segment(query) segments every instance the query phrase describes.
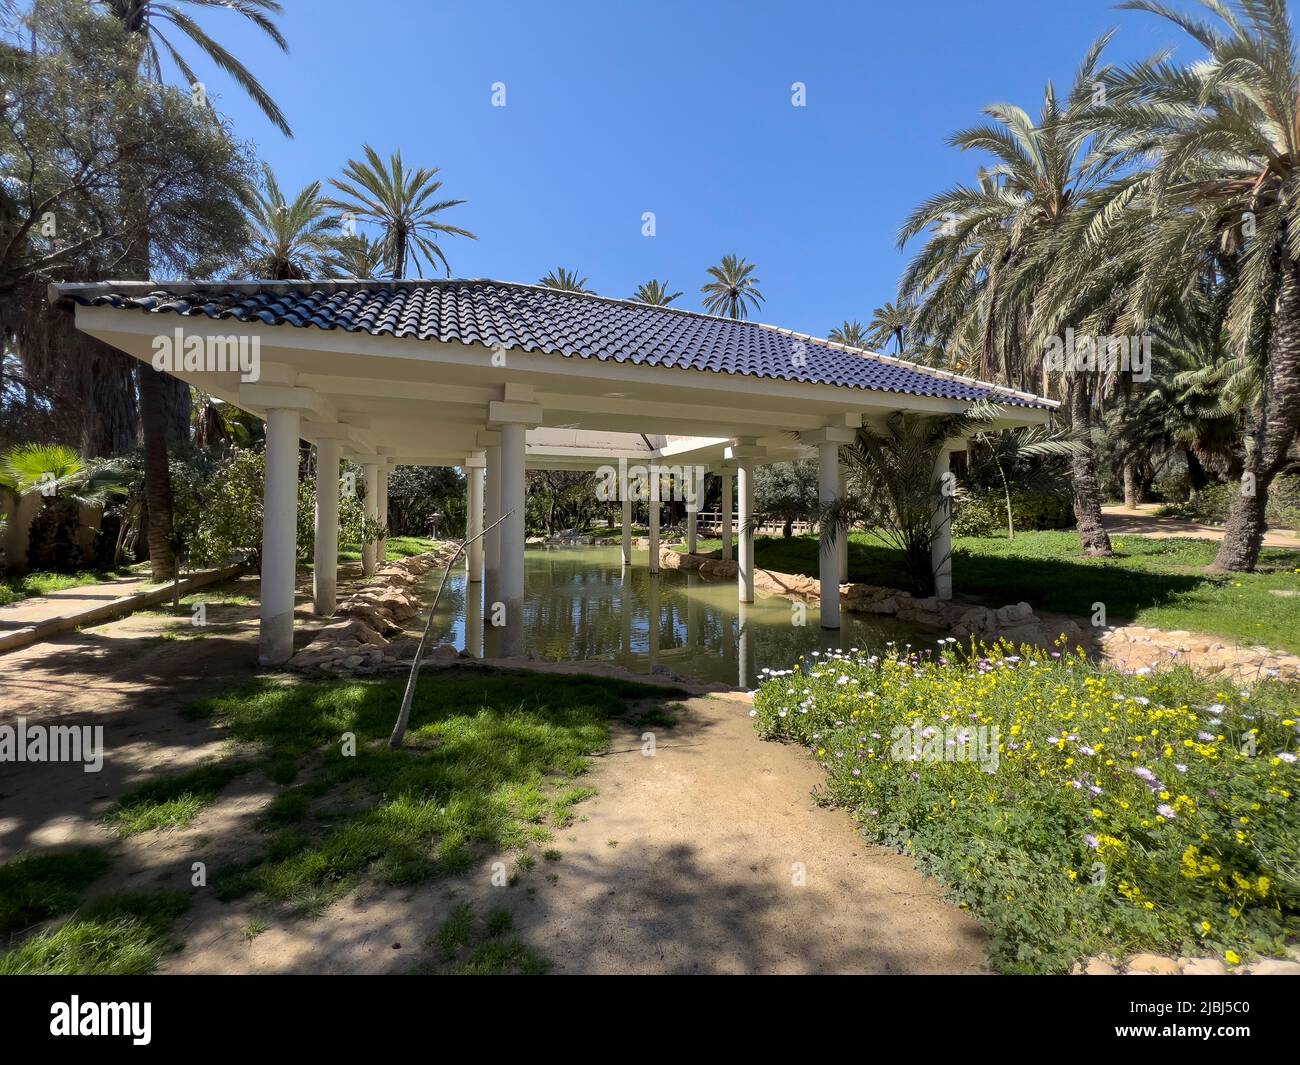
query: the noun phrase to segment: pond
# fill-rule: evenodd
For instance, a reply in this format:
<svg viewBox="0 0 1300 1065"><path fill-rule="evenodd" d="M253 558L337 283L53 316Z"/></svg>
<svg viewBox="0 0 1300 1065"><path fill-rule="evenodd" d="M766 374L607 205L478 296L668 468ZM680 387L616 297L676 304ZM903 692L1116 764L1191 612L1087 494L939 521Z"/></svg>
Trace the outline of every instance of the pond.
<svg viewBox="0 0 1300 1065"><path fill-rule="evenodd" d="M738 604L736 580L707 580L688 570L664 570L655 576L649 572L644 548L634 552L632 567L622 567L619 547L588 546L580 547L529 547L525 553L524 641L527 650L542 660L603 660L637 673L670 672L691 679L753 687L762 668L788 669L801 655L817 649L861 648L879 651L889 640L925 645L934 635L889 619L844 613L841 631L822 630L816 604L809 604L802 620L787 599L756 597L755 604ZM449 577L431 633L436 642L449 642L473 655L491 654L499 632L483 625L482 585L468 585L463 565ZM442 574L431 574L430 600ZM476 592L467 605L466 586Z"/></svg>

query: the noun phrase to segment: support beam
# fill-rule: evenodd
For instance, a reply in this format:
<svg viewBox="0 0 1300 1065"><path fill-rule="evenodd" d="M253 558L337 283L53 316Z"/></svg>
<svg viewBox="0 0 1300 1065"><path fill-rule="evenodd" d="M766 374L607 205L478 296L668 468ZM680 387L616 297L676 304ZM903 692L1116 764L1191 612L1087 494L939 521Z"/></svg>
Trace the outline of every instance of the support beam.
<svg viewBox="0 0 1300 1065"><path fill-rule="evenodd" d="M824 528L820 540L819 574L820 586L820 624L823 629L840 629L840 599L839 590L840 570L838 544L844 538L843 533L836 532L836 542L828 544ZM839 465L838 458L839 444L828 441L818 445L818 479L819 501L824 508L835 502L839 493Z"/></svg>
<svg viewBox="0 0 1300 1065"><path fill-rule="evenodd" d="M631 551L632 502L630 496L625 489L622 501L622 535L621 542L622 546L621 559L623 567L630 567L632 562Z"/></svg>
<svg viewBox="0 0 1300 1065"><path fill-rule="evenodd" d="M951 546L952 496L946 476L949 472L950 449L946 446L938 454L934 465L932 490L936 494L931 520L933 534L932 545L932 565L934 576L936 598L949 601L953 596Z"/></svg>
<svg viewBox="0 0 1300 1065"><path fill-rule="evenodd" d="M377 462L365 462L363 466L363 478L365 490L364 513L367 518L378 521L379 474ZM377 555L377 544L373 540L362 543L362 576L370 576L375 572Z"/></svg>
<svg viewBox="0 0 1300 1065"><path fill-rule="evenodd" d="M499 577L501 550L501 526L493 527L501 516L501 448L499 443L485 447L486 471L485 500L485 527L490 530L484 535L484 583L485 611L490 620L493 604L500 600Z"/></svg>
<svg viewBox="0 0 1300 1065"><path fill-rule="evenodd" d="M649 572L657 575L660 571L659 551L660 547L660 522L661 516L660 485L658 476L651 476L650 481L650 497L648 503L649 544L648 553Z"/></svg>
<svg viewBox="0 0 1300 1065"><path fill-rule="evenodd" d="M751 458L737 459L738 505L738 590L740 603L752 603L754 595L754 537L751 523L753 514L753 467Z"/></svg>
<svg viewBox="0 0 1300 1065"><path fill-rule="evenodd" d="M502 511L509 514L501 524L500 565L500 598L505 608L505 636L502 647L506 657L522 655L524 650L523 621L526 479L525 474L525 425L521 422L507 422L500 425L501 437L501 471L500 486Z"/></svg>
<svg viewBox="0 0 1300 1065"><path fill-rule="evenodd" d="M687 553L694 555L697 550L698 535L697 526L697 511L688 509L687 514Z"/></svg>
<svg viewBox="0 0 1300 1065"><path fill-rule="evenodd" d="M471 541L467 553L468 582L480 584L483 578L484 558L482 535L483 531L484 509L485 471L486 460L481 451L470 455L465 464L467 484L467 517L466 538Z"/></svg>
<svg viewBox="0 0 1300 1065"><path fill-rule="evenodd" d="M720 505L721 513L721 556L723 560L731 560L733 556L733 515L734 485L732 472L728 470L721 474L722 488Z"/></svg>
<svg viewBox="0 0 1300 1065"><path fill-rule="evenodd" d="M385 462L378 468L377 519L384 528L384 534L378 542L376 548L376 566L383 566L387 561L388 494L390 467L389 462Z"/></svg>
<svg viewBox="0 0 1300 1065"><path fill-rule="evenodd" d="M300 414L296 409L273 408L266 412L266 438L264 462L264 513L261 564L259 662L265 666L285 663L293 655L293 619L296 565L296 524Z"/></svg>
<svg viewBox="0 0 1300 1065"><path fill-rule="evenodd" d="M318 616L327 617L334 613L337 601L337 574L340 471L340 441L336 439L320 439L317 445L315 530L313 560L313 609Z"/></svg>

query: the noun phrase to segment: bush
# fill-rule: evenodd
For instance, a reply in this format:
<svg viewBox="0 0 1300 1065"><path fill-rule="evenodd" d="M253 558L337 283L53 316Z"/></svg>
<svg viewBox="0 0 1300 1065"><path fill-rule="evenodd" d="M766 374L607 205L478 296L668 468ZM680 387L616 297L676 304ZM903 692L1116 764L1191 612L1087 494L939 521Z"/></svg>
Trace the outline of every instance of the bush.
<svg viewBox="0 0 1300 1065"><path fill-rule="evenodd" d="M1226 522L1233 498L1238 490L1237 484L1215 484L1207 487L1193 497L1181 502L1170 503L1160 508L1159 514L1209 524L1222 524ZM1284 475L1276 478L1271 486L1266 510L1266 518L1270 528L1291 529L1300 528L1300 475Z"/></svg>
<svg viewBox="0 0 1300 1065"><path fill-rule="evenodd" d="M1016 532L1073 528L1075 522L1071 498L1067 495L1040 493L1012 492L1012 517ZM1006 499L1002 494L980 493L959 497L954 508L953 535L978 537L1005 536L1007 528Z"/></svg>
<svg viewBox="0 0 1300 1065"><path fill-rule="evenodd" d="M992 961L1005 971L1064 971L1075 960L1104 950L1163 949L1243 959L1255 953L1276 953L1300 927L1300 899L1294 873L1300 858L1296 745L1295 690L1270 681L1251 693L1216 689L1182 668L1143 676L1100 670L1079 654L1055 654L1000 645L957 658L955 649L905 657L818 656L769 677L754 699L760 734L806 745L826 771L829 799L851 810L866 837L910 853L923 871L938 876L990 927Z"/></svg>

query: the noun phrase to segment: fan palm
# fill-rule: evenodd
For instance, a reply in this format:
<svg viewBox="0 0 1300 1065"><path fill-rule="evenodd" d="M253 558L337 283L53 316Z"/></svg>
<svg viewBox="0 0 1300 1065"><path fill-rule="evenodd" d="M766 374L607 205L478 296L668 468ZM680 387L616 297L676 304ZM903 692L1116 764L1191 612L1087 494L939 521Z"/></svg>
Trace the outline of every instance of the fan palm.
<svg viewBox="0 0 1300 1065"><path fill-rule="evenodd" d="M288 44L274 22L274 16L282 15L282 4L277 0L95 0L122 22L128 31L139 35L143 42L141 61L145 72L156 80L162 81L161 54L166 54L191 85L200 81L186 58L175 46L162 27L174 27L243 89L268 119L287 136L292 136L291 128L281 110L258 80L239 59L205 32L184 7L211 10L229 10L243 16L266 35L281 51L288 52Z"/></svg>
<svg viewBox="0 0 1300 1065"><path fill-rule="evenodd" d="M929 228L934 231L907 268L899 288L904 299L916 308L913 328L938 343L963 335L977 322L980 331L979 376L988 378L994 370L1007 383L1024 388L1035 384L1039 362L1026 354L1043 348L1045 315L1039 303L1055 296L1045 283L1059 256L1059 237L1090 193L1102 186L1118 162L1098 149L1096 131L1082 124L1094 101L1094 87L1111 69L1101 65L1101 54L1111 34L1104 35L1089 49L1063 101L1049 82L1037 123L1021 107L997 103L984 110L994 122L956 133L951 142L962 149L988 152L997 161L993 169L981 170L975 187L960 185L925 201L905 222L900 232L900 246ZM1092 419L1091 380L1085 372L1066 374L1069 416L1082 445L1073 458L1075 512L1082 545L1088 554L1110 555L1113 547L1101 522L1101 496L1089 428Z"/></svg>
<svg viewBox="0 0 1300 1065"><path fill-rule="evenodd" d="M579 278L575 271L569 270L563 267L557 267L549 272L539 280L538 285L560 291L580 293L587 293L591 291L586 287L588 278L584 277Z"/></svg>
<svg viewBox="0 0 1300 1065"><path fill-rule="evenodd" d="M1261 548L1270 483L1285 465L1300 426L1300 99L1300 65L1285 0L1201 0L1212 21L1202 21L1151 0L1131 0L1122 7L1152 13L1179 26L1205 50L1205 59L1189 67L1175 66L1163 56L1128 67L1109 78L1109 103L1089 117L1094 127L1108 130L1115 160L1134 169L1120 181L1096 221L1097 243L1106 250L1130 249L1136 268L1130 308L1137 326L1153 319L1167 300L1193 287L1216 261L1228 258L1237 276L1226 317L1227 343L1235 359L1251 364L1260 386L1245 435L1243 490L1234 498L1215 568L1234 571L1253 570Z"/></svg>
<svg viewBox="0 0 1300 1065"><path fill-rule="evenodd" d="M725 255L719 265L710 267L707 272L714 280L702 286L701 291L704 296L704 307L710 313L740 320L748 318L750 308L757 310L764 300L759 288L760 281L753 275L756 265L734 255Z"/></svg>
<svg viewBox="0 0 1300 1065"><path fill-rule="evenodd" d="M12 447L0 455L0 484L20 495L39 494L48 498L58 498L87 506L103 505L110 495L123 493L122 479L112 468L89 464L75 449L55 444L26 444Z"/></svg>
<svg viewBox="0 0 1300 1065"><path fill-rule="evenodd" d="M247 213L253 247L244 265L244 272L252 277L276 280L296 280L332 273L332 257L339 243L334 220L326 212L319 182L313 182L300 191L292 203L286 200L270 168L264 169L265 192L251 189Z"/></svg>
<svg viewBox="0 0 1300 1065"><path fill-rule="evenodd" d="M331 183L345 198L325 200L327 205L380 228L385 268L394 279L404 279L408 261L422 278L424 265L440 264L450 277L450 266L437 238L443 235L478 238L468 230L439 221L441 212L467 202L463 200L435 200L444 183L436 178L439 168L423 168L408 172L399 152L394 152L386 164L370 145L364 145L364 161L350 160L344 169L342 179L331 179Z"/></svg>
<svg viewBox="0 0 1300 1065"><path fill-rule="evenodd" d="M361 233L356 236L337 238L328 266L328 272L341 277L363 279L381 278L384 274L384 255L382 242L370 239Z"/></svg>
<svg viewBox="0 0 1300 1065"><path fill-rule="evenodd" d="M864 349L868 348L869 342L866 329L860 321L853 321L845 320L841 325L832 329L828 335L828 340L839 343L852 348Z"/></svg>
<svg viewBox="0 0 1300 1065"><path fill-rule="evenodd" d="M668 283L653 279L638 286L636 293L631 297L634 301L656 306L667 306L682 295L681 291L669 293L668 288Z"/></svg>
<svg viewBox="0 0 1300 1065"><path fill-rule="evenodd" d="M907 343L912 319L912 310L905 304L896 304L888 302L881 307L874 309L867 333L869 342L884 350L892 340L895 346L895 353L901 356Z"/></svg>

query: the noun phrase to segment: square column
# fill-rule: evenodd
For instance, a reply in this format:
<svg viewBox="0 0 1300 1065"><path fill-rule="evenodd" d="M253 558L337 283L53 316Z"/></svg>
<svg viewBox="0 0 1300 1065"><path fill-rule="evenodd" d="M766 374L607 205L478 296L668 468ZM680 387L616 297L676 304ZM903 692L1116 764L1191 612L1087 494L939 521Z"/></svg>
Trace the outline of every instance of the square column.
<svg viewBox="0 0 1300 1065"><path fill-rule="evenodd" d="M364 514L367 518L378 521L379 478L377 462L363 463L363 478L365 489ZM377 555L377 544L374 540L362 543L362 576L370 576L375 572Z"/></svg>
<svg viewBox="0 0 1300 1065"><path fill-rule="evenodd" d="M296 409L272 408L266 412L266 440L264 460L264 505L261 565L259 664L276 665L286 662L293 655L293 619L296 567L296 531L300 414Z"/></svg>
<svg viewBox="0 0 1300 1065"><path fill-rule="evenodd" d="M734 491L733 474L729 469L721 474L722 489L720 502L721 514L721 559L730 561L733 556L733 509Z"/></svg>
<svg viewBox="0 0 1300 1065"><path fill-rule="evenodd" d="M687 514L687 550L689 554L695 554L697 550L697 511L688 509Z"/></svg>
<svg viewBox="0 0 1300 1065"><path fill-rule="evenodd" d="M340 462L341 445L338 439L321 439L317 445L315 527L313 561L313 608L317 615L327 617L333 615L337 601L337 574Z"/></svg>
<svg viewBox="0 0 1300 1065"><path fill-rule="evenodd" d="M491 528L501 517L501 448L499 443L487 446L484 451L486 467L484 528L490 528L484 537L484 590L488 610L499 598L499 575L501 551L501 526Z"/></svg>
<svg viewBox="0 0 1300 1065"><path fill-rule="evenodd" d="M952 496L946 477L950 469L950 446L945 444L936 457L932 484L933 500L931 517L932 537L932 565L934 576L936 598L949 601L953 596L951 547Z"/></svg>
<svg viewBox="0 0 1300 1065"><path fill-rule="evenodd" d="M659 551L660 547L661 490L658 476L652 472L650 479L650 498L648 502L649 545L648 552L649 572L657 575L660 571Z"/></svg>
<svg viewBox="0 0 1300 1065"><path fill-rule="evenodd" d="M623 495L622 504L622 537L621 541L622 547L622 566L627 567L631 566L631 545L632 501L625 488Z"/></svg>
<svg viewBox="0 0 1300 1065"><path fill-rule="evenodd" d="M753 511L753 466L752 459L746 457L738 459L736 469L738 493L738 593L740 603L752 603L754 595L754 539L752 523Z"/></svg>
<svg viewBox="0 0 1300 1065"><path fill-rule="evenodd" d="M499 588L500 600L504 605L506 622L502 650L507 657L521 655L524 649L523 630L524 568L526 484L525 469L525 425L518 422L508 422L500 425L501 439L501 460L500 495L502 512L508 515L499 527L501 531Z"/></svg>
<svg viewBox="0 0 1300 1065"><path fill-rule="evenodd" d="M485 478L486 459L482 452L475 452L468 457L464 465L467 485L467 510L466 539L470 541L466 554L468 582L482 583L484 564L484 547L483 543Z"/></svg>

